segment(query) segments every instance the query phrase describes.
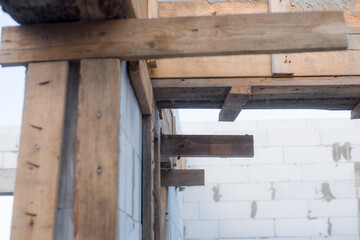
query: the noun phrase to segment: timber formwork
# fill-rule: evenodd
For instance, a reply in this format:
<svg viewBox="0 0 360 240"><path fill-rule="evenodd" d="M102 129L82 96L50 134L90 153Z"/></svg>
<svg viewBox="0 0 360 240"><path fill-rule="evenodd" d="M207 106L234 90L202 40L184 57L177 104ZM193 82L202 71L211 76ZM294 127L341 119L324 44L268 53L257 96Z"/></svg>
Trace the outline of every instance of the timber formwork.
<svg viewBox="0 0 360 240"><path fill-rule="evenodd" d="M329 12L330 4L324 7L324 12L307 12L309 5L294 6L287 0L217 2L212 4L207 1L159 2L153 0L97 1L60 1L56 0L27 2L0 0L4 10L23 26L3 29L0 62L3 66L24 65L28 66L25 102L15 194L12 240L25 239L55 239L55 233L66 239L117 239L118 230L117 207L119 145L118 140L121 60L129 60L128 71L143 115L142 218L143 240L164 239L167 186L204 185L204 171L184 170L183 156L231 156L252 157L253 153L253 136L212 136L176 135L175 118L169 108L220 108L220 121L234 121L242 109L305 108L335 110L352 110L352 118L359 118L360 88L360 62L359 53L360 1L351 1L350 5L336 7L344 12ZM61 204L66 208L73 208L73 214L59 218L57 209L59 204L59 190ZM62 165L63 156L73 159L73 166ZM74 219L74 226L67 227L66 222Z"/></svg>

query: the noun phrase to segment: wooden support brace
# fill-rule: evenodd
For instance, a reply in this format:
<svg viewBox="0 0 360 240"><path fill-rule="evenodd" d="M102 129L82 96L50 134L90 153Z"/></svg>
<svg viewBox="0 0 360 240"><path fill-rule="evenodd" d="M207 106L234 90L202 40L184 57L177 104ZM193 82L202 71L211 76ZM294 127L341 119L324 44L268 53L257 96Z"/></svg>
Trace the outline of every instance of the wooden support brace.
<svg viewBox="0 0 360 240"><path fill-rule="evenodd" d="M76 161L75 214L74 218L75 232L74 240L87 240L104 239L113 240L117 239L118 219L118 189L119 135L120 97L121 65L119 59L91 59L80 61L80 75L78 117L77 130L77 153Z"/></svg>
<svg viewBox="0 0 360 240"><path fill-rule="evenodd" d="M154 19L135 19L55 24L9 27L3 29L0 59L0 63L4 65L17 65L31 62L67 59L71 60L98 57L118 57L125 60L135 60L155 58L168 58L192 56L210 56L244 54L285 53L293 52L345 50L347 45L346 29L342 12L306 12L299 13L251 14L208 17L166 18Z"/></svg>
<svg viewBox="0 0 360 240"><path fill-rule="evenodd" d="M293 75L294 73L294 67L291 54L271 54L271 58L272 74L274 76L289 75ZM269 0L269 12L274 13L286 12L290 12L291 11L290 0ZM289 35L290 40L293 36Z"/></svg>
<svg viewBox="0 0 360 240"><path fill-rule="evenodd" d="M141 61L129 62L129 72L130 78L136 94L142 113L146 115L154 115L155 108L155 104L152 86L148 69L147 64L145 60L139 60Z"/></svg>
<svg viewBox="0 0 360 240"><path fill-rule="evenodd" d="M351 119L360 119L360 102L351 112Z"/></svg>
<svg viewBox="0 0 360 240"><path fill-rule="evenodd" d="M24 109L18 163L14 196L11 239L14 240L45 240L54 239L55 233L58 198L60 178L61 160L65 116L66 94L69 70L69 66L68 62L49 62L43 63L29 64L27 72Z"/></svg>
<svg viewBox="0 0 360 240"><path fill-rule="evenodd" d="M162 135L161 140L161 156L172 156L195 157L208 157L212 156L221 157L253 157L254 153L253 136L247 135Z"/></svg>
<svg viewBox="0 0 360 240"><path fill-rule="evenodd" d="M142 132L142 139L143 137L142 146L142 180L143 184L142 185L142 239L154 240L154 197L153 193L154 189L154 176L153 178L154 170L154 130L155 124L153 118L149 115L143 115Z"/></svg>
<svg viewBox="0 0 360 240"><path fill-rule="evenodd" d="M196 170L162 170L161 173L161 185L164 186L201 186L205 185L204 174L204 170L194 169Z"/></svg>
<svg viewBox="0 0 360 240"><path fill-rule="evenodd" d="M251 91L251 87L247 86L243 86L239 87L231 87L231 88L227 96L224 101L223 105L219 114L219 121L235 121L235 120L241 111L242 107L245 106L248 101L250 97Z"/></svg>

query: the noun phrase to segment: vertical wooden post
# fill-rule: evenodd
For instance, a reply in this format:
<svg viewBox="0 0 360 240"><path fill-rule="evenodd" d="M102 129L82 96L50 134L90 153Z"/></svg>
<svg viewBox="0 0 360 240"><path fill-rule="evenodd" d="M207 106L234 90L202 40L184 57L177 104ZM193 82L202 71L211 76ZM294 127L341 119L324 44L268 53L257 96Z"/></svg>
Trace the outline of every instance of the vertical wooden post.
<svg viewBox="0 0 360 240"><path fill-rule="evenodd" d="M57 207L58 205L59 181L61 165L61 157L64 127L67 83L68 82L69 66L68 62L48 62L44 63L39 63L29 64L27 72L25 98L19 154L15 192L11 239L14 240L45 240L54 239L55 235Z"/></svg>
<svg viewBox="0 0 360 240"><path fill-rule="evenodd" d="M75 240L96 240L100 239L113 240L117 240L118 218L118 172L119 150L119 127L120 95L120 74L121 68L119 59L89 59L80 61L80 76L77 133L76 179L75 198L75 228L74 232L75 236Z"/></svg>
<svg viewBox="0 0 360 240"><path fill-rule="evenodd" d="M142 160L142 216L142 239L147 240L154 240L154 225L153 227L154 219L154 199L153 195L154 185L153 181L154 161L154 121L151 115L143 115L142 134L143 138L142 147L143 145L142 152L143 157Z"/></svg>

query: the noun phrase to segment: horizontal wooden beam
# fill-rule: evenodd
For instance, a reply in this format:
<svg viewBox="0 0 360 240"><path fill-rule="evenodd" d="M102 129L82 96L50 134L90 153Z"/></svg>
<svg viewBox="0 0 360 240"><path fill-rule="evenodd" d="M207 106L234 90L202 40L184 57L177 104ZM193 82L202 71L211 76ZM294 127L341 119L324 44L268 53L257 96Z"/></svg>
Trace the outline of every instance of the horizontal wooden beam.
<svg viewBox="0 0 360 240"><path fill-rule="evenodd" d="M154 88L190 88L213 87L221 87L244 86L244 85L251 86L312 86L316 87L327 86L343 86L360 85L360 76L342 76L338 77L334 76L326 76L322 77L287 77L289 78L281 77L255 77L233 78L186 78L188 79L180 78L170 78L162 79L158 78L152 79L152 84Z"/></svg>
<svg viewBox="0 0 360 240"><path fill-rule="evenodd" d="M161 186L201 186L205 185L204 174L204 170L196 169L192 170L162 170L161 173Z"/></svg>
<svg viewBox="0 0 360 240"><path fill-rule="evenodd" d="M351 119L360 119L360 102L351 112Z"/></svg>
<svg viewBox="0 0 360 240"><path fill-rule="evenodd" d="M272 67L270 54L265 55L248 55L234 56L212 57L200 57L168 59L159 59L157 62L157 68L153 68L151 76L155 78L197 78L220 77L241 77L258 76L256 77L272 76ZM339 4L335 8L343 11L348 29L349 48L357 51L324 52L304 53L295 53L291 55L292 61L288 56L282 60L290 64L289 60L294 68L290 71L295 76L323 76L360 75L360 50L357 38L360 31L360 14L358 14L358 4L348 6ZM268 1L216 1L198 0L196 1L181 1L159 2L159 17L205 16L217 16L227 14L244 14L265 13L269 11ZM314 7L309 5L303 7L295 4L291 6L291 12L300 11L314 11ZM326 0L322 2L325 11L328 5L332 5L332 0Z"/></svg>
<svg viewBox="0 0 360 240"><path fill-rule="evenodd" d="M251 92L251 87L247 86L243 86L241 87L231 87L230 91L225 99L220 112L219 115L219 121L235 121L235 120L241 111L242 108L249 100Z"/></svg>
<svg viewBox="0 0 360 240"><path fill-rule="evenodd" d="M219 157L253 157L254 153L254 143L253 136L247 135L162 135L161 142L161 156L171 156L194 157L208 157L212 156Z"/></svg>
<svg viewBox="0 0 360 240"><path fill-rule="evenodd" d="M98 57L116 57L127 60L134 60L154 58L168 58L192 56L210 56L244 54L284 53L293 52L343 50L347 48L346 32L343 14L339 12L309 12L305 13L283 13L234 15L210 17L189 17L150 19L134 19L40 25L3 28L0 58L0 63L4 65L16 65L31 62L59 60L65 59L70 60Z"/></svg>

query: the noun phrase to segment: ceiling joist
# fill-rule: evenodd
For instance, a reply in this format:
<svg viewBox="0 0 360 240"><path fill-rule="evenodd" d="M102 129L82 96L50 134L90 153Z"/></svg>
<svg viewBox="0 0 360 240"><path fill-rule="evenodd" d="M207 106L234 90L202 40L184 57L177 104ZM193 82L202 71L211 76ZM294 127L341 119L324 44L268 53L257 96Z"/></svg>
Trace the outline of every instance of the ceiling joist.
<svg viewBox="0 0 360 240"><path fill-rule="evenodd" d="M244 86L240 87L231 87L231 88L225 99L220 112L219 115L219 121L235 121L235 120L241 111L242 107L246 105L249 100L251 93L251 87L247 86Z"/></svg>

